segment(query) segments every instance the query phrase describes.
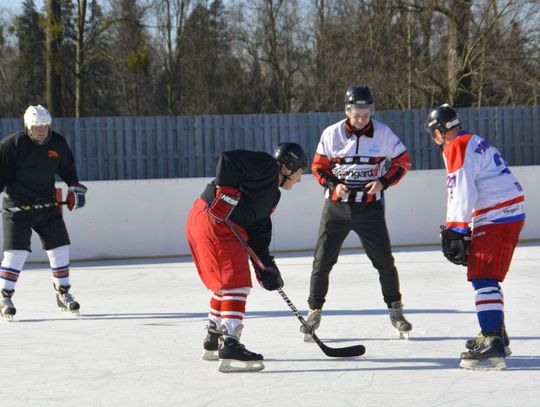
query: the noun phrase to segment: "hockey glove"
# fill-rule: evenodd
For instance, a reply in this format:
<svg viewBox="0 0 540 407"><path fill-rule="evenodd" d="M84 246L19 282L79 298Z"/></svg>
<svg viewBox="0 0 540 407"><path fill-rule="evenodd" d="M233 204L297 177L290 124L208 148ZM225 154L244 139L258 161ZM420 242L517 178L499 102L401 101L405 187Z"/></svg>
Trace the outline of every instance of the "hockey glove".
<svg viewBox="0 0 540 407"><path fill-rule="evenodd" d="M68 190L66 200L68 209L71 211L75 209L82 208L85 204L85 194L88 188L81 184L76 185L68 186Z"/></svg>
<svg viewBox="0 0 540 407"><path fill-rule="evenodd" d="M226 186L224 187L218 187L216 190L216 198L210 206L208 210L209 214L218 222L222 222L227 220L238 203L241 196L241 192L235 188Z"/></svg>
<svg viewBox="0 0 540 407"><path fill-rule="evenodd" d="M459 233L441 226L441 243L443 255L452 263L459 265L467 266L470 244L472 239L470 235L470 232L466 234Z"/></svg>
<svg viewBox="0 0 540 407"><path fill-rule="evenodd" d="M261 286L267 290L271 291L276 290L283 287L284 283L279 270L275 264L272 259L273 266L266 266L264 270L259 269L258 267L255 267L255 271L258 281Z"/></svg>

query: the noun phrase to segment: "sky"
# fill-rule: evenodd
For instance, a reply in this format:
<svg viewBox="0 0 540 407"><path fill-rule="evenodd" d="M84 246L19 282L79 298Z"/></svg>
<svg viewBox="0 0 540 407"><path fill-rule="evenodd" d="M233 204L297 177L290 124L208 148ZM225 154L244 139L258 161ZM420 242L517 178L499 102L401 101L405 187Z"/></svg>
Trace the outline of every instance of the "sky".
<svg viewBox="0 0 540 407"><path fill-rule="evenodd" d="M81 304L81 315L77 317L60 313L56 307L49 269L42 264L31 264L21 273L13 300L18 311L13 322L0 321L0 358L8 383L0 387L0 400L11 407L76 405L94 407L166 407L170 406L205 407L277 406L336 407L347 406L378 407L397 406L430 407L537 406L540 398L540 315L538 305L540 242L518 245L508 278L502 284L505 294L506 323L511 341L512 354L506 361L507 369L502 371L471 371L458 368L460 352L465 351L464 342L478 333L472 288L466 280L464 268L447 263L438 248L395 249L394 255L399 272L406 318L414 325L409 341L400 339L391 325L380 291L377 274L362 251L344 250L331 275L330 287L317 334L326 345L336 347L363 344L367 350L361 358L328 358L315 343L303 343L298 321L279 294L254 286L248 298L242 341L248 349L264 354L266 369L256 373L218 373L217 362L202 361L202 346L210 295L201 284L190 257L99 262L72 262L71 267L72 293ZM276 253L276 260L285 281L284 292L305 316L312 256L308 253Z"/></svg>
<svg viewBox="0 0 540 407"><path fill-rule="evenodd" d="M0 15L4 16L3 15L4 12L7 11L10 13L15 14L19 13L21 11L23 2L22 0L0 0ZM45 1L43 0L34 0L35 5L38 10L41 8Z"/></svg>

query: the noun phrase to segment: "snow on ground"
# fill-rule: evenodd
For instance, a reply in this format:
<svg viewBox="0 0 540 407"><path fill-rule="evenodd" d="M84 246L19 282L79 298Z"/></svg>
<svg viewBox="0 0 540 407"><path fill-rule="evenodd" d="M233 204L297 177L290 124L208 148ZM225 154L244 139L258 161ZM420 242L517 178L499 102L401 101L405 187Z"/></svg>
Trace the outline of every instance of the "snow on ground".
<svg viewBox="0 0 540 407"><path fill-rule="evenodd" d="M200 282L192 262L187 258L73 263L72 268L73 293L82 306L83 315L77 318L57 312L49 270L43 265L31 265L22 273L13 299L17 309L17 320L11 323L0 321L0 352L3 374L0 396L2 405L11 406L209 406L490 406L537 406L540 398L540 315L537 301L540 284L540 245L532 243L518 246L509 276L504 283L507 323L513 354L507 361L508 370L483 372L461 370L458 364L465 340L478 332L472 287L466 281L464 268L447 263L437 248L400 249L394 252L399 271L407 317L414 325L410 341L399 340L391 325L381 297L377 274L361 251L343 251L331 277L330 289L318 335L328 346L337 347L361 343L367 347L366 355L358 358L338 359L326 357L316 344L303 342L298 331L299 323L279 294L265 291L257 285L250 294L242 341L248 348L265 356L266 369L257 373L224 374L217 372L217 362L201 361L202 345L209 295ZM278 254L277 261L286 282L284 291L305 315L312 253Z"/></svg>

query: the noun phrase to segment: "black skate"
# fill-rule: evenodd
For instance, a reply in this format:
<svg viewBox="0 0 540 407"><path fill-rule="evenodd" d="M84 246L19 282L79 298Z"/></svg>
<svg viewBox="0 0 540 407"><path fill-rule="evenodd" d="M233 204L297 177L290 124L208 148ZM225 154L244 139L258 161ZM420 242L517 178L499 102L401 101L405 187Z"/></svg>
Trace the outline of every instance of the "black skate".
<svg viewBox="0 0 540 407"><path fill-rule="evenodd" d="M506 368L505 358L506 356L504 342L500 333L490 333L482 338L473 348L467 352L463 352L461 355L460 367L467 369L478 370L501 370Z"/></svg>
<svg viewBox="0 0 540 407"><path fill-rule="evenodd" d="M67 312L78 315L79 314L80 306L79 304L69 292L70 285L66 286L62 286L58 287L55 285L57 305L63 312Z"/></svg>
<svg viewBox="0 0 540 407"><path fill-rule="evenodd" d="M3 318L7 321L11 321L16 313L16 309L13 304L11 298L15 290L1 290L0 295L0 313Z"/></svg>
<svg viewBox="0 0 540 407"><path fill-rule="evenodd" d="M310 327L313 333L320 325L321 321L321 317L322 309L316 309L312 310L310 309L306 320L306 324ZM303 338L305 342L313 342L313 338L302 324L299 331L304 334Z"/></svg>
<svg viewBox="0 0 540 407"><path fill-rule="evenodd" d="M465 347L470 350L472 349L480 343L484 338L484 337L481 331L476 338L470 339L466 341ZM505 327L503 325L503 333L502 337L505 348L505 351L506 357L510 356L512 353L510 346L509 347L510 341Z"/></svg>
<svg viewBox="0 0 540 407"><path fill-rule="evenodd" d="M223 334L219 339L219 348L218 352L220 362L218 370L223 373L236 372L254 372L264 369L263 356L259 354L247 350L244 345L239 342L239 334L235 335ZM239 333L242 328L242 324L236 329L235 333Z"/></svg>
<svg viewBox="0 0 540 407"><path fill-rule="evenodd" d="M406 320L403 314L403 305L401 301L397 301L392 303L389 309L389 314L392 325L396 328L401 339L409 339L409 334L412 329L412 324Z"/></svg>
<svg viewBox="0 0 540 407"><path fill-rule="evenodd" d="M214 321L209 321L207 328L207 334L204 340L203 346L205 350L202 356L203 360L211 361L215 361L219 360L218 349L218 340L223 335L223 331L219 329Z"/></svg>

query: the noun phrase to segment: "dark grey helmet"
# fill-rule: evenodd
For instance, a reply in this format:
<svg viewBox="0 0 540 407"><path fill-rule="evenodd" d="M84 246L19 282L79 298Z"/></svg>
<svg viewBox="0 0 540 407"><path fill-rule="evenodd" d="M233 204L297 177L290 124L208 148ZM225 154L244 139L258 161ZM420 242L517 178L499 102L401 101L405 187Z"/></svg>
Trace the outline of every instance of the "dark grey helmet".
<svg viewBox="0 0 540 407"><path fill-rule="evenodd" d="M301 168L304 170L308 167L308 162L307 157L303 149L299 144L291 142L285 142L279 144L274 150L273 156L279 163L285 165L293 173Z"/></svg>
<svg viewBox="0 0 540 407"><path fill-rule="evenodd" d="M360 105L358 106L366 105L366 107L371 107L374 103L374 97L372 92L367 85L350 85L347 90L344 101L346 106L349 105Z"/></svg>
<svg viewBox="0 0 540 407"><path fill-rule="evenodd" d="M448 104L444 104L434 109L429 113L425 126L427 132L432 136L435 129L440 130L443 134L457 127L461 127L461 121L456 111Z"/></svg>

